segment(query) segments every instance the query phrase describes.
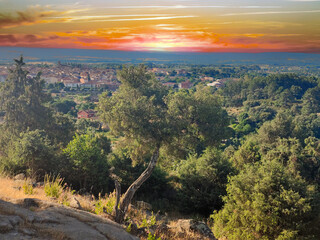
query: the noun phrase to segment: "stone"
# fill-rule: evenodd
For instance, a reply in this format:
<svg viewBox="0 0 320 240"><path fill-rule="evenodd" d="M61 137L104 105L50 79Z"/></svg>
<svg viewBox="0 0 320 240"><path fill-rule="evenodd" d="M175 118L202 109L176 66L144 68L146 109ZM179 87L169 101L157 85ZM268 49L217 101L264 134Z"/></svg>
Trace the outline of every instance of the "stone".
<svg viewBox="0 0 320 240"><path fill-rule="evenodd" d="M36 199L30 198L25 198L21 204L23 207L28 208L32 207L37 208L39 207L39 203Z"/></svg>
<svg viewBox="0 0 320 240"><path fill-rule="evenodd" d="M178 232L183 232L190 231L191 225L193 224L193 220L191 219L179 219L176 224L175 229L176 227Z"/></svg>
<svg viewBox="0 0 320 240"><path fill-rule="evenodd" d="M177 223L175 228L176 228L178 232L186 232L191 231L196 232L201 235L213 240L215 240L216 239L213 234L210 228L203 222L196 221L192 219L179 219Z"/></svg>
<svg viewBox="0 0 320 240"><path fill-rule="evenodd" d="M138 201L136 202L137 208L144 210L150 210L151 212L152 208L152 205L143 201Z"/></svg>
<svg viewBox="0 0 320 240"><path fill-rule="evenodd" d="M21 180L19 181L24 180L26 179L26 177L24 173L20 173L20 174L15 175L14 180L16 181L18 181Z"/></svg>
<svg viewBox="0 0 320 240"><path fill-rule="evenodd" d="M35 240L62 239L75 240L84 239L107 240L138 240L138 238L127 233L122 225L120 225L112 221L84 211L72 208L66 207L56 203L50 203L36 199L35 201L39 207L34 211L31 210L22 206L25 202L29 203L33 201L30 200L21 199L19 200L11 200L11 202L0 200L0 213L4 214L0 216L0 239L17 240L31 239Z"/></svg>
<svg viewBox="0 0 320 240"><path fill-rule="evenodd" d="M203 222L194 222L190 227L190 229L196 232L197 232L202 235L205 236L210 239L214 240L216 239L213 234L210 228Z"/></svg>
<svg viewBox="0 0 320 240"><path fill-rule="evenodd" d="M35 235L36 232L34 231L36 230L30 229L23 228L25 229L21 229L20 231L22 234L31 236Z"/></svg>
<svg viewBox="0 0 320 240"><path fill-rule="evenodd" d="M94 225L96 229L109 239L112 240L138 240L138 238L134 236L131 235L119 227L121 226L112 225L108 225L99 223L96 223L92 225Z"/></svg>
<svg viewBox="0 0 320 240"><path fill-rule="evenodd" d="M13 231L13 227L12 225L7 217L8 216L1 215L0 218L0 233L6 233L11 231L12 229Z"/></svg>
<svg viewBox="0 0 320 240"><path fill-rule="evenodd" d="M19 225L23 223L23 221L21 217L17 216L8 216L8 219L13 226Z"/></svg>

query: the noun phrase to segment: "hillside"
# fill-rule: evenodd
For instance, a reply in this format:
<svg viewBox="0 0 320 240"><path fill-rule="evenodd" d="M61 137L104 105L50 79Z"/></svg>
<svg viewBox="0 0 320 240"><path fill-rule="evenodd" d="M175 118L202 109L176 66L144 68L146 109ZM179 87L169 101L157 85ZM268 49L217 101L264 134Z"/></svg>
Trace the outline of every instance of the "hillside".
<svg viewBox="0 0 320 240"><path fill-rule="evenodd" d="M36 188L35 199L33 195L30 195L31 198L21 197L26 196L21 189L18 188L19 183L12 180L1 178L0 197L0 239L6 239L10 240L17 239L33 239L37 240L48 239L94 239L101 240L108 239L133 240L138 238L131 235L126 232L121 225L117 224L106 218L81 210L65 206L61 204L55 203L55 199L41 200L46 198L42 193L41 188Z"/></svg>
<svg viewBox="0 0 320 240"><path fill-rule="evenodd" d="M129 214L131 221L135 222L135 225L121 225L109 219L111 216L104 212L98 214L94 214L97 204L99 200L65 191L62 195L68 195L65 202L62 204L59 199L46 196L44 188L37 183L33 189L31 194L27 194L23 188L30 179L24 180L21 179L19 174L17 179L12 179L5 177L0 177L0 240L18 240L31 239L35 240L90 239L128 240L143 239L149 239L148 234L151 232L161 236L161 240L177 239L198 240L215 239L211 231L204 223L186 219L181 219L173 218L169 221L166 216L155 215L147 210L148 204L142 202L135 207L131 204ZM130 231L134 236L127 232Z"/></svg>

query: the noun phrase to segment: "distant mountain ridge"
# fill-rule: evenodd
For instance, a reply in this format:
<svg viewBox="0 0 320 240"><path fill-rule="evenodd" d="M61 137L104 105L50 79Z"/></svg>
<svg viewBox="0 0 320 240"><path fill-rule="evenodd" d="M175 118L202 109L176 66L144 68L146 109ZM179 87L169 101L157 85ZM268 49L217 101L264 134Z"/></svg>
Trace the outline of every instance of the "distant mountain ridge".
<svg viewBox="0 0 320 240"><path fill-rule="evenodd" d="M215 64L219 65L223 64L244 65L260 64L277 65L305 65L320 66L320 54L302 53L273 52L263 53L209 53L165 52L141 52L127 51L105 50L70 49L38 48L9 47L0 47L0 63L8 63L22 54L25 58L26 62L51 62L55 63L59 61L64 62L91 63L145 63L149 62L158 63L205 64Z"/></svg>

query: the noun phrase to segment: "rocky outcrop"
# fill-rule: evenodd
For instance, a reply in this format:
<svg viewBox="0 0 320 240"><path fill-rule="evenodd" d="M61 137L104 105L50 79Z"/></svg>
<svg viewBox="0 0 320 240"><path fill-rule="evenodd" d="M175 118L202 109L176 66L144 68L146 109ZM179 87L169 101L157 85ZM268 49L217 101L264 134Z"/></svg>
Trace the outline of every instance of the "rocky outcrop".
<svg viewBox="0 0 320 240"><path fill-rule="evenodd" d="M216 240L210 228L203 222L196 221L192 219L181 219L179 220L178 220L174 228L174 230L178 233L180 233L192 231L197 233L207 238L214 240Z"/></svg>
<svg viewBox="0 0 320 240"><path fill-rule="evenodd" d="M44 201L29 198L14 201L8 200L6 201L0 200L0 239L7 240L21 240L28 239L43 240L60 239L77 240L81 239L112 240L137 240L138 238L127 233L122 226L112 221L87 212Z"/></svg>

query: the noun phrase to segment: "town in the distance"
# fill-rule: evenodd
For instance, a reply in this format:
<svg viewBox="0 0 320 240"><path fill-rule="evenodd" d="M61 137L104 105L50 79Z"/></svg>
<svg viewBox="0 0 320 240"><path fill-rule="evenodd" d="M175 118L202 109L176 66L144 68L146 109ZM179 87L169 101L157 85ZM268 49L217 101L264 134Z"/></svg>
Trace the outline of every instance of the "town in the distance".
<svg viewBox="0 0 320 240"><path fill-rule="evenodd" d="M120 85L117 75L117 71L121 70L123 65L115 63L111 64L107 63L81 63L63 62L59 61L55 63L50 62L38 63L29 62L25 68L28 72L27 77L35 77L40 71L41 77L45 82L46 90L56 99L70 95L74 101L76 94L90 94L93 103L98 101L98 94L104 91L115 92ZM148 71L153 73L156 78L164 85L176 89L189 89L194 87L199 84L210 86L216 89L221 88L227 82L237 81L246 76L264 76L275 73L298 73L302 75L309 76L320 75L320 69L318 66L266 65L205 65L181 64L162 64L146 63ZM90 106L85 106L83 110L78 113L78 118L96 118L93 110L95 105ZM12 69L12 63L4 63L0 65L0 82L3 82L8 76L10 67Z"/></svg>

